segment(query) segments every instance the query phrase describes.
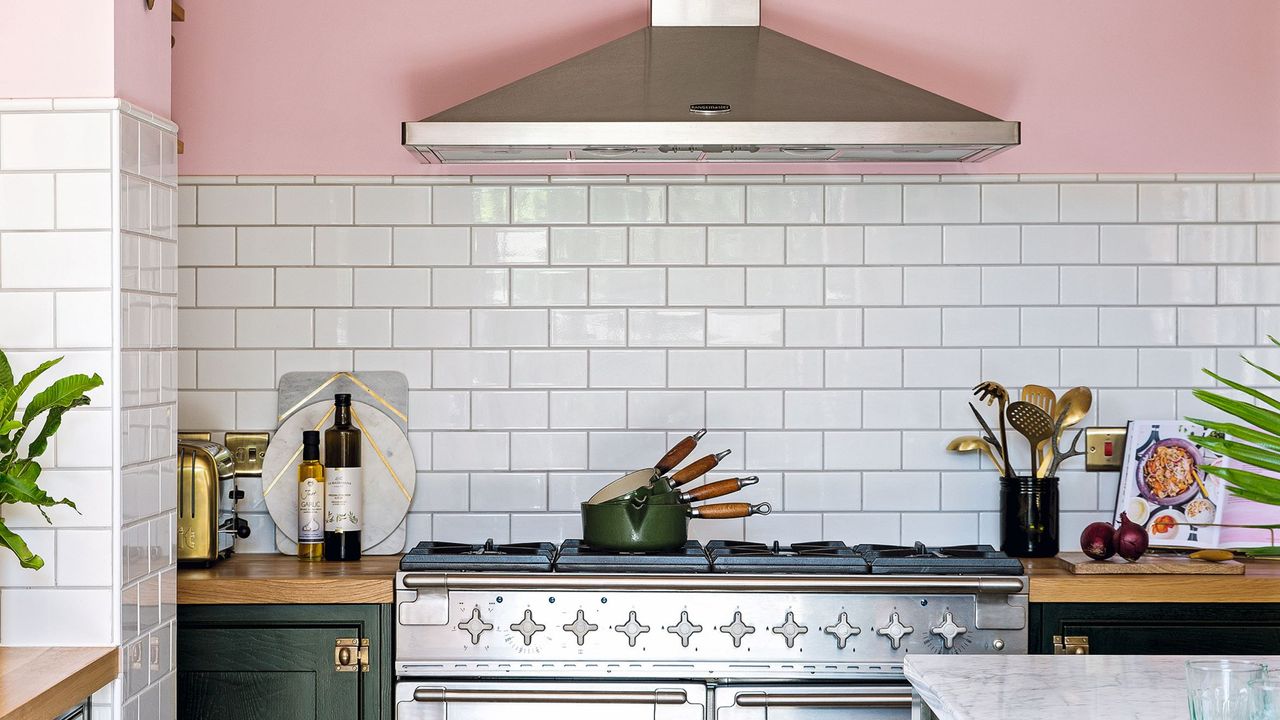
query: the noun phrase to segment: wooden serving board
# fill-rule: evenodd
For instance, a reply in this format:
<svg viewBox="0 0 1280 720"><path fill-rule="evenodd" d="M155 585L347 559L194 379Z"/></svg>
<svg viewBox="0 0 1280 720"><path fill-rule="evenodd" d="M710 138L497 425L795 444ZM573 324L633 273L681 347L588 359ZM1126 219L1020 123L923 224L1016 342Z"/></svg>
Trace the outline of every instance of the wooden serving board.
<svg viewBox="0 0 1280 720"><path fill-rule="evenodd" d="M1061 553L1058 558L1061 565L1071 573L1079 575L1132 575L1155 574L1220 575L1241 575L1245 573L1245 565L1235 560L1213 562L1182 557L1156 556L1145 556L1134 562L1129 562L1117 556L1106 560L1093 560L1083 553Z"/></svg>

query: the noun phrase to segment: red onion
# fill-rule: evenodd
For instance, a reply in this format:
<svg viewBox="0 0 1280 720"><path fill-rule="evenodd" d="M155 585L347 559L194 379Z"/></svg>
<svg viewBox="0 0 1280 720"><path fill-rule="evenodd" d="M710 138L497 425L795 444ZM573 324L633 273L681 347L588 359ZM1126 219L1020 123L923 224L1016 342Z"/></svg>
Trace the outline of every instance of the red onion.
<svg viewBox="0 0 1280 720"><path fill-rule="evenodd" d="M1131 562L1136 561L1147 551L1149 540L1148 535L1145 529L1128 518L1126 513L1121 513L1121 525L1114 531L1114 543L1117 553L1122 557Z"/></svg>
<svg viewBox="0 0 1280 720"><path fill-rule="evenodd" d="M1115 544L1114 540L1116 532L1110 523L1098 521L1090 524L1083 530L1080 540L1081 547L1085 554L1095 560L1106 560L1115 554Z"/></svg>

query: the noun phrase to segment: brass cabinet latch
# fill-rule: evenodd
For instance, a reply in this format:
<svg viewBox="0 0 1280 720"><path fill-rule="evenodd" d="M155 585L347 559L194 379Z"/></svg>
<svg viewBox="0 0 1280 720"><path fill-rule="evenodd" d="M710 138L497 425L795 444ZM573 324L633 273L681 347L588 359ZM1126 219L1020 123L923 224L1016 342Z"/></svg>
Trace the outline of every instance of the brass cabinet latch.
<svg viewBox="0 0 1280 720"><path fill-rule="evenodd" d="M369 672L370 668L369 651L369 640L365 638L339 638L335 640L334 655L335 672Z"/></svg>
<svg viewBox="0 0 1280 720"><path fill-rule="evenodd" d="M1055 635L1053 638L1053 654L1058 655L1085 655L1089 654L1089 640L1088 636L1059 636Z"/></svg>

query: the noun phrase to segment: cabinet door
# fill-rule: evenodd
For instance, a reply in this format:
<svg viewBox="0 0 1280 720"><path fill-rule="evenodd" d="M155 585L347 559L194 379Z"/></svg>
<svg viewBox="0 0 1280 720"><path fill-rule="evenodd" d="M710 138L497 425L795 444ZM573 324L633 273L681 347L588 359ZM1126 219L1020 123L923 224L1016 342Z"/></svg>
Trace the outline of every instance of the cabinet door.
<svg viewBox="0 0 1280 720"><path fill-rule="evenodd" d="M1052 636L1088 637L1089 654L1271 654L1280 644L1280 606L1263 604L1155 604L1151 603L1117 604L1073 603L1032 606L1032 646L1035 652L1053 653Z"/></svg>
<svg viewBox="0 0 1280 720"><path fill-rule="evenodd" d="M189 720L376 720L381 716L382 694L391 681L382 674L391 672L381 653L381 609L375 606L186 606L179 608L177 646L179 717ZM370 639L370 672L336 672L333 652L338 638Z"/></svg>

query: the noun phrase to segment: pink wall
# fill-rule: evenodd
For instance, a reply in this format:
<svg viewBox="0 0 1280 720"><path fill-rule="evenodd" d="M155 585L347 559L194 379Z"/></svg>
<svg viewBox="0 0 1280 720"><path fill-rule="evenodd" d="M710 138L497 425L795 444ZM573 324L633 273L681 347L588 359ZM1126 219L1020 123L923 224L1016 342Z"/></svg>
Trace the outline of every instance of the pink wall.
<svg viewBox="0 0 1280 720"><path fill-rule="evenodd" d="M115 95L154 113L167 117L170 113L172 53L170 46L171 28L171 0L156 0L153 8L148 12L142 0L115 0Z"/></svg>
<svg viewBox="0 0 1280 720"><path fill-rule="evenodd" d="M112 5L101 0L59 0L52 2L26 2L15 0L0 4L0 98L97 97L113 97L113 68Z"/></svg>
<svg viewBox="0 0 1280 720"><path fill-rule="evenodd" d="M764 24L994 114L1023 122L1024 145L981 164L931 166L931 171L972 172L1280 171L1280 4L1271 0L1073 0L896 0L763 0ZM175 28L173 113L187 146L181 165L183 174L392 174L477 172L477 166L421 166L399 146L399 122L417 119L645 25L647 0L544 0L534 4L519 0L387 0L359 4L343 0L189 0L189 22ZM874 169L865 165L789 167L797 172L856 172ZM921 171L922 166L875 166L876 171ZM510 166L479 171L512 173L523 169ZM779 166L759 165L757 171L778 172ZM700 164L681 171L716 171ZM585 166L566 166L573 173L591 171ZM723 171L744 172L737 164Z"/></svg>

